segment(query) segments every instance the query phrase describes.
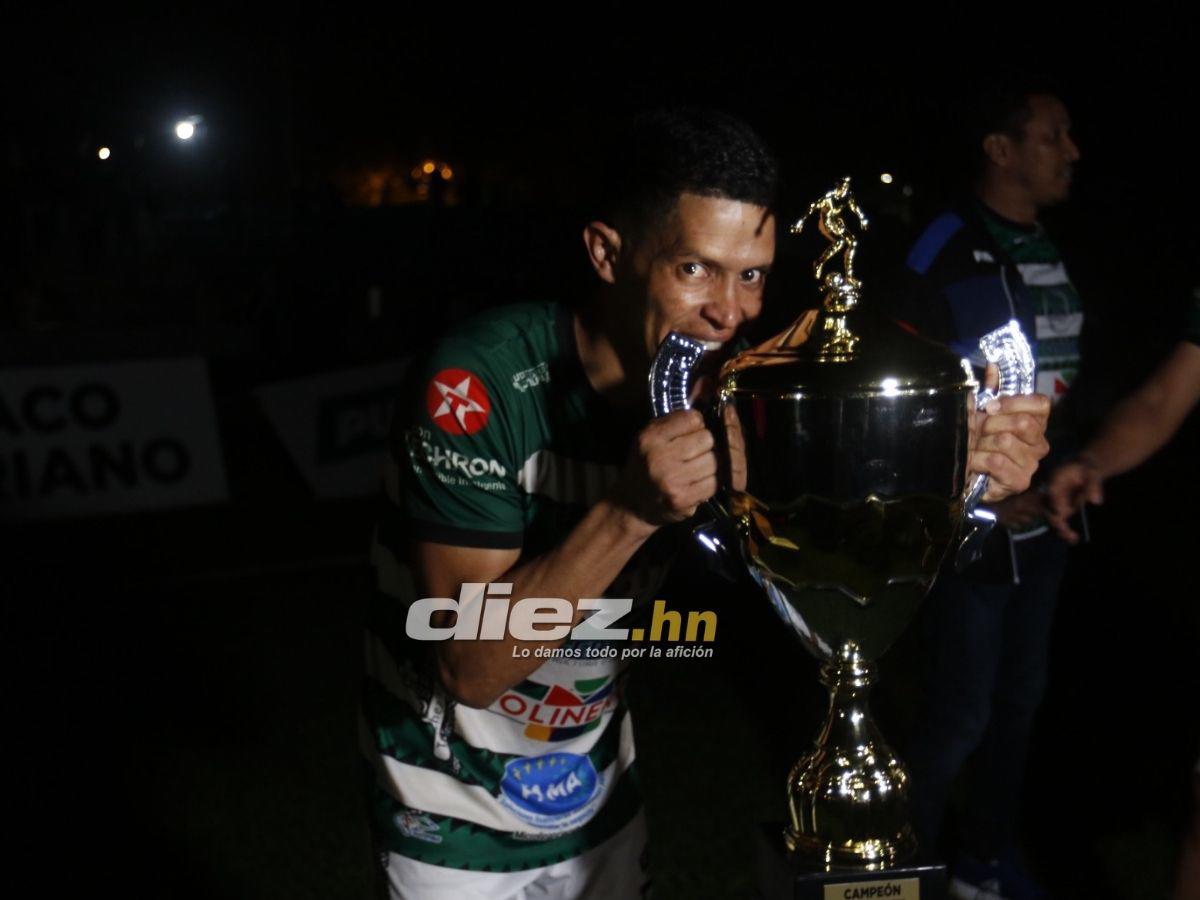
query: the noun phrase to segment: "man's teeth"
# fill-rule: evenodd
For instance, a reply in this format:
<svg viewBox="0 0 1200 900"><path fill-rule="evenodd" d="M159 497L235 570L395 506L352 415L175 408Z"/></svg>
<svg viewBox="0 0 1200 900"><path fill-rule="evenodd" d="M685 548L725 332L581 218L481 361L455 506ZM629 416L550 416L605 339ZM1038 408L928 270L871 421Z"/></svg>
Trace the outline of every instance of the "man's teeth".
<svg viewBox="0 0 1200 900"><path fill-rule="evenodd" d="M723 346L724 342L710 341L702 341L704 347L706 351L712 351L719 350Z"/></svg>

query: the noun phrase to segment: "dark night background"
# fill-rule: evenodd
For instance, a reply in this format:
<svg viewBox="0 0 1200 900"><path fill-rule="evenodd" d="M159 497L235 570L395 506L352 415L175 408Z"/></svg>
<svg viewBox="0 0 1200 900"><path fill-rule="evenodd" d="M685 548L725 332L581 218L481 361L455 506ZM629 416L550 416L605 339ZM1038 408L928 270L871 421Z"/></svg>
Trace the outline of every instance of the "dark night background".
<svg viewBox="0 0 1200 900"><path fill-rule="evenodd" d="M863 254L869 274L897 265L916 230L962 182L954 130L973 85L1004 68L1047 73L1062 90L1082 153L1071 202L1045 216L1089 308L1085 371L1079 387L1085 423L1134 385L1177 338L1197 279L1194 40L1182 22L1092 34L1098 23L1018 22L952 32L884 30L868 39L851 36L863 9L839 20L690 9L645 22L645 12L619 5L485 18L446 6L294 15L265 24L175 10L145 20L98 7L7 28L0 169L5 184L0 279L0 364L4 369L173 357L205 358L228 483L228 503L115 516L5 521L3 608L8 836L4 883L19 896L58 896L108 884L127 897L367 897L366 832L359 801L354 727L361 607L369 582L370 495L318 499L263 411L256 389L273 382L404 359L470 311L515 300L576 298L589 283L577 237L599 148L632 108L679 102L720 106L748 119L778 151L785 178L781 220L849 173L877 227ZM1197 756L1195 416L1163 454L1112 485L1092 521L1093 543L1075 552L1056 627L1052 676L1031 765L1026 836L1031 865L1062 897L1163 897L1189 811L1188 776ZM813 737L822 704L813 665L754 594L678 583L675 591L722 613L717 660L645 664L633 689L658 881L663 897L745 897L752 883L751 838L755 823L782 816L783 773ZM812 244L784 241L769 290L768 317L780 322L805 303ZM890 654L876 709L902 747L917 648L907 639ZM202 115L198 137L185 146L170 134L173 122Z"/></svg>

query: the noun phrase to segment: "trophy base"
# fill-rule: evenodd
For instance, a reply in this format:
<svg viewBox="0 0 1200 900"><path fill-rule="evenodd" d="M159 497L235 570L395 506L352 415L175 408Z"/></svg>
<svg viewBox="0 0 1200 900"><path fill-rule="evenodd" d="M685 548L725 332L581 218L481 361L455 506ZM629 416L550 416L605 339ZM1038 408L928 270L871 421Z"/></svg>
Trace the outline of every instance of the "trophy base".
<svg viewBox="0 0 1200 900"><path fill-rule="evenodd" d="M759 896L764 900L844 900L848 898L886 898L890 900L944 900L947 896L946 865L917 859L901 865L874 871L855 869L814 870L788 852L781 835L782 823L768 823L760 826L757 835L757 864Z"/></svg>

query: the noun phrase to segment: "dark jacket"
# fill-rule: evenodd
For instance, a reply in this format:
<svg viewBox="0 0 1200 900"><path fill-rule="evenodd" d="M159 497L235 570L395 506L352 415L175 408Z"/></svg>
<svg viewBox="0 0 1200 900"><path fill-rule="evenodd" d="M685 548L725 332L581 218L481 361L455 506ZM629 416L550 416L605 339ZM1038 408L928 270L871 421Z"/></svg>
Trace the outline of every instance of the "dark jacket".
<svg viewBox="0 0 1200 900"><path fill-rule="evenodd" d="M1016 318L1037 356L1036 325L1033 302L1017 267L988 231L977 201L970 198L932 220L913 243L901 272L897 273L888 293L891 315L925 336L946 344L982 371L985 362L978 345L978 338ZM988 581L1018 580L1015 557L1006 529L995 529L980 560L966 571L969 576ZM1055 410L1047 435L1053 449L1040 466L1036 480L1079 448L1071 413L1061 403Z"/></svg>
<svg viewBox="0 0 1200 900"><path fill-rule="evenodd" d="M894 315L928 337L946 344L982 368L983 360L977 343L980 337L1016 318L1032 346L1035 333L1034 312L1018 269L986 229L976 204L970 201L937 217L925 228L910 249L895 297Z"/></svg>

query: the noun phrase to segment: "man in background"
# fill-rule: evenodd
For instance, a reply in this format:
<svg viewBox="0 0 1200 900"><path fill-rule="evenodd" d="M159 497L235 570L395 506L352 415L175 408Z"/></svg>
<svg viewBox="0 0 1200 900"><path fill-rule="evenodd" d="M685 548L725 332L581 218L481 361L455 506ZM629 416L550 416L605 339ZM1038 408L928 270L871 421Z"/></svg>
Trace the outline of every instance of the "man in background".
<svg viewBox="0 0 1200 900"><path fill-rule="evenodd" d="M1114 407L1095 434L1075 458L1056 469L1047 484L1048 520L1063 539L1073 544L1080 538L1070 522L1086 503L1103 503L1103 483L1142 464L1169 442L1200 400L1200 287L1193 292L1185 335L1139 387ZM1177 900L1189 900L1200 895L1200 760L1192 771L1192 823L1181 844L1173 897ZM1193 601L1184 593L1184 603Z"/></svg>
<svg viewBox="0 0 1200 900"><path fill-rule="evenodd" d="M1024 869L1017 844L1019 805L1033 719L1044 692L1051 625L1068 548L1043 517L1043 494L1035 487L991 505L1000 525L987 540L982 558L960 574L942 573L926 604L923 620L928 668L923 703L907 758L912 770L914 822L925 846L938 844L953 782L969 756L976 753L962 831L955 842L963 851L952 869L953 896L1039 897L1040 891ZM941 341L982 367L979 338L1016 319L1033 346L1037 370L1036 390L1057 405L1048 430L1052 461L1073 448L1071 429L1060 406L1079 370L1083 307L1058 250L1038 218L1042 211L1067 199L1079 154L1066 106L1051 90L1029 84L994 89L976 99L971 139L977 158L972 192L962 203L931 221L907 255L907 286L898 315L925 335Z"/></svg>

